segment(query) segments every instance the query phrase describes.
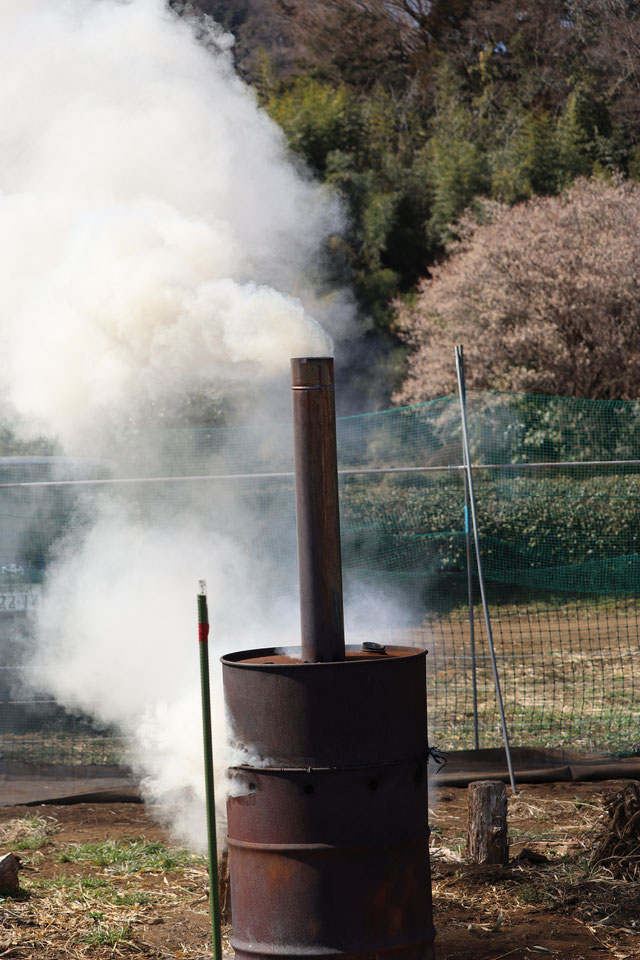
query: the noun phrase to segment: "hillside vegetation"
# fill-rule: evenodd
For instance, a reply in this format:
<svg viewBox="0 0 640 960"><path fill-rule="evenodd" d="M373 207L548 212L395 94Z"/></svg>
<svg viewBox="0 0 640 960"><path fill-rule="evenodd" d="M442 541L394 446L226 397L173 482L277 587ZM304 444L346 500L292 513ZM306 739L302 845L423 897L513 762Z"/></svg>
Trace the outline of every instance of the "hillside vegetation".
<svg viewBox="0 0 640 960"><path fill-rule="evenodd" d="M351 213L350 226L331 246L336 276L354 285L362 313L374 319L369 337L392 346L406 342L406 307L398 307L398 300L413 304L413 290L451 250L460 236L460 219L467 210L484 211L488 200L510 207L537 197L561 196L577 179L617 177L636 181L640 176L640 7L629 0L330 0L202 0L192 5L236 34L236 65L255 87L264 106L283 129L292 148L316 175L343 195ZM586 385L578 395L592 395Z"/></svg>

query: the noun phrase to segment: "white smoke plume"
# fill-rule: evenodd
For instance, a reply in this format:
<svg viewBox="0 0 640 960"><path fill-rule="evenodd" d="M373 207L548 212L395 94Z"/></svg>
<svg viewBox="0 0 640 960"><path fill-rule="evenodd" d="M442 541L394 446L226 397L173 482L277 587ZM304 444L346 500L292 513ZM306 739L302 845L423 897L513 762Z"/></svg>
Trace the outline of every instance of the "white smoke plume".
<svg viewBox="0 0 640 960"><path fill-rule="evenodd" d="M322 241L340 225L335 200L298 173L288 161L281 132L257 106L254 94L234 75L228 51L230 38L210 27L208 45L195 40L192 28L165 8L160 0L70 0L16 4L0 0L0 61L4 65L0 96L0 322L5 345L4 398L25 421L70 445L86 445L87 437L144 398L165 397L249 364L267 371L283 369L289 356L330 352L331 340L305 309L312 296L311 272Z"/></svg>
<svg viewBox="0 0 640 960"><path fill-rule="evenodd" d="M322 297L316 264L324 243L341 226L337 201L290 163L282 135L232 70L228 38L211 24L205 32L178 18L159 0L0 0L0 330L3 342L0 387L4 407L27 434L42 433L57 440L65 452L95 456L108 451L126 474L125 454L116 445L123 425L186 393L215 387L218 381L287 370L289 356L326 354L346 322L340 296ZM129 738L130 756L155 801L165 798L175 834L200 847L204 837L202 757L194 597L199 577L208 579L217 653L297 640L296 583L273 593L267 565L253 555L250 510L240 509L228 491L209 506L207 520L183 498L177 507L145 509L143 498L95 501L91 527L65 543L49 572L37 616L37 651L28 674L62 703L118 726ZM155 427L143 422L146 446Z"/></svg>
<svg viewBox="0 0 640 960"><path fill-rule="evenodd" d="M141 519L126 500L114 503L110 496L98 509L97 519L79 544L75 537L49 575L49 583L38 612L38 655L30 667L31 680L54 692L61 704L93 715L100 723L113 724L127 737L128 759L142 778L145 798L160 805L159 814L177 838L203 850L207 837L204 813L203 756L196 599L198 577L208 576L214 740L219 816L223 816L226 786L226 766L230 756L225 740L226 721L222 701L219 656L232 650L278 644L284 636L295 636L297 611L293 596L269 597L264 556L217 529L214 518L200 518L187 500L172 518L162 513ZM234 526L241 530L251 521L231 499L220 496L216 508L234 511Z"/></svg>

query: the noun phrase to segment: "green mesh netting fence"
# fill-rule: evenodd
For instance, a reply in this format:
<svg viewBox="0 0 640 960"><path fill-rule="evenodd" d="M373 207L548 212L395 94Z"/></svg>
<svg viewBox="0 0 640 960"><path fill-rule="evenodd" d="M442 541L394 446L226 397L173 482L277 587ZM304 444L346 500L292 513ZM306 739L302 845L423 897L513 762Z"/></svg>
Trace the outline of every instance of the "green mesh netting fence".
<svg viewBox="0 0 640 960"><path fill-rule="evenodd" d="M620 754L638 751L640 737L639 612L640 600L640 403L587 401L493 393L468 394L468 412L482 554L508 724L513 745L594 750ZM456 396L416 406L343 419L338 421L344 577L349 642L377 638L427 647L430 738L444 750L473 746L472 671L467 583L460 411ZM246 476L288 473L292 468L291 426L283 424L250 428L182 431L166 434L161 464L142 454L120 470L130 476L166 476L165 481L97 486L100 499L133 498L150 523L196 499L212 531L246 539L246 549L269 569L269 590L288 588L296 576L293 484L291 476ZM0 674L0 754L7 759L84 763L109 762L118 757L120 746L114 731L97 729L87 717L73 717L56 705L35 702L18 679L30 642L30 615L59 545L70 529L89 530L96 501L90 486L0 487L0 627L3 646ZM500 746L501 732L474 568L474 599L480 746ZM0 460L0 482L112 477L120 468L98 461ZM233 528L238 514L227 507L232 498L251 519L251 537ZM223 473L239 477L232 482L212 478Z"/></svg>

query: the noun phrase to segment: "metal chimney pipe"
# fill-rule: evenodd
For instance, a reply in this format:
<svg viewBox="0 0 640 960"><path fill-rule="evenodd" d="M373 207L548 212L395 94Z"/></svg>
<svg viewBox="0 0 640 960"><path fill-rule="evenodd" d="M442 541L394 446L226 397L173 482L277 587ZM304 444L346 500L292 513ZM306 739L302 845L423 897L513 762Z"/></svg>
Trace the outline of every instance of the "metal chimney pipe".
<svg viewBox="0 0 640 960"><path fill-rule="evenodd" d="M333 369L332 359L292 359L292 374L302 637L302 644L235 652L222 658L225 699L232 742L250 758L266 758L231 768L235 788L228 798L228 844L235 958L248 960L434 960L427 816L427 772L425 651L400 646L344 645Z"/></svg>
<svg viewBox="0 0 640 960"><path fill-rule="evenodd" d="M291 363L294 437L295 477L301 622L302 658L307 662L331 662L344 660L345 652L340 535L333 358L293 358Z"/></svg>

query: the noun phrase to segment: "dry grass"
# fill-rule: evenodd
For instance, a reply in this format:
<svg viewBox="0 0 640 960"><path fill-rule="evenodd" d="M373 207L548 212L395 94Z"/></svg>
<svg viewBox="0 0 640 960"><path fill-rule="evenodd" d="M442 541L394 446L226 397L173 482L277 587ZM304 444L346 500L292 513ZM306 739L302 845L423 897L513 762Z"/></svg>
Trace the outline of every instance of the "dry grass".
<svg viewBox="0 0 640 960"><path fill-rule="evenodd" d="M590 860L590 866L601 873L605 871L613 880L632 881L640 881L640 788L637 783L628 783L619 791L610 797L605 806L605 811L600 823L599 835Z"/></svg>
<svg viewBox="0 0 640 960"><path fill-rule="evenodd" d="M50 730L45 733L39 731L24 733L15 733L1 732L2 759L29 763L48 762L78 765L106 765L122 763L124 756L124 738L97 732L89 735Z"/></svg>
<svg viewBox="0 0 640 960"><path fill-rule="evenodd" d="M436 944L439 960L465 960L470 956L496 960L503 952L517 960L536 955L533 945L564 960L590 956L585 943L616 960L629 960L640 956L640 881L617 881L609 870L589 865L613 784L563 784L521 785L518 796L509 800L509 823L512 860L508 868L471 866L464 861L464 847L467 819L467 790L442 787L429 819L432 825L434 916L441 933ZM3 848L34 839L45 843L21 853L27 869L20 875L25 896L0 900L0 958L14 960L100 960L143 957L152 960L202 960L211 956L207 869L205 861L167 844L145 810L137 805L77 807L49 809L49 815L7 819L0 827ZM577 931L583 935L581 951L575 952L571 938ZM223 937L227 957L231 957L228 926ZM538 861L522 855L523 848L536 853Z"/></svg>
<svg viewBox="0 0 640 960"><path fill-rule="evenodd" d="M540 604L495 607L491 609L493 634L503 697L513 744L558 748L564 746L577 751L634 751L640 747L637 703L640 692L640 602L622 599L615 602L569 602L552 606ZM466 611L460 609L446 616L428 619L421 630L415 631L411 641L428 648L428 698L432 737L442 749L459 749L472 747L472 670L470 628ZM475 634L479 712L482 746L501 746L501 736L488 643L480 611L476 609Z"/></svg>
<svg viewBox="0 0 640 960"><path fill-rule="evenodd" d="M47 843L49 837L56 832L57 826L54 818L35 815L31 817L13 819L0 825L0 849L10 846L12 851L32 850L40 848Z"/></svg>
<svg viewBox="0 0 640 960"><path fill-rule="evenodd" d="M500 681L511 740L514 745L570 749L579 752L632 752L640 750L640 727L637 704L640 699L640 602L633 599L589 600L551 604L537 603L494 606L490 612ZM457 608L447 615L429 617L419 629L376 631L375 639L388 644L408 643L427 650L427 695L431 741L443 750L470 749L473 745L473 696L470 628L467 608ZM474 625L480 736L483 748L503 745L488 642L481 609L476 607ZM350 638L356 643L361 635Z"/></svg>
<svg viewBox="0 0 640 960"><path fill-rule="evenodd" d="M192 941L176 945L171 956L203 958L211 953L206 943L209 912L208 897L209 882L206 860L158 842L149 843L140 838L110 839L94 843L54 843L58 825L53 817L34 816L10 821L0 825L0 841L2 848L22 851L21 895L0 898L0 958L28 959L65 957L70 959L132 957L167 958L167 951L150 932L160 926L198 922L205 932L199 939L206 941L195 949ZM224 937L228 956L231 952L228 928Z"/></svg>
<svg viewBox="0 0 640 960"><path fill-rule="evenodd" d="M433 890L434 902L443 904L445 915L456 906L464 909L465 917L457 921L472 931L487 933L519 923L528 916L543 926L559 915L568 916L584 926L611 958L637 958L640 954L640 904L640 880L616 879L613 870L594 863L594 849L603 836L603 826L613 821L612 811L619 811L630 788L636 798L640 793L636 784L620 792L608 786L599 794L595 785L565 785L562 791L576 790L575 797L543 795L544 788L522 786L518 796L509 798L509 830L511 862L508 868L475 866L465 863L466 806L439 803L429 815L434 829L432 836ZM522 850L534 852L532 859L517 856ZM587 789L592 791L590 796L580 797Z"/></svg>
<svg viewBox="0 0 640 960"><path fill-rule="evenodd" d="M144 930L159 924L171 924L172 914L200 907L208 913L206 870L187 870L180 884L167 883L165 890L150 889L137 877L111 885L82 879L32 882L24 884L29 898L1 901L0 928L1 957L21 958L64 957L70 960L83 960L87 957L116 957L120 956L167 957L166 951L146 938ZM173 955L177 957L203 957L210 954L210 950L194 949L185 944ZM229 933L226 929L224 939L230 956Z"/></svg>

